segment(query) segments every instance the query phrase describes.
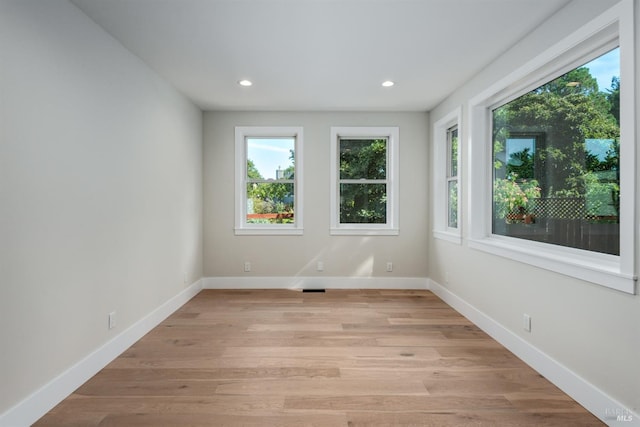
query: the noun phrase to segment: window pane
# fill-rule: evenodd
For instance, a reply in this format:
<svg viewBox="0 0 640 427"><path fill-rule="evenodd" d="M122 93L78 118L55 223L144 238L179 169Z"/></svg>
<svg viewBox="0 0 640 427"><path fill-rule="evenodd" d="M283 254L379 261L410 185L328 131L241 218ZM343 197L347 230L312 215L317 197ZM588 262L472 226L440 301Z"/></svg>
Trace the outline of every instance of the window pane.
<svg viewBox="0 0 640 427"><path fill-rule="evenodd" d="M250 224L271 224L294 223L294 183L277 183L247 183L247 213L246 222Z"/></svg>
<svg viewBox="0 0 640 427"><path fill-rule="evenodd" d="M457 180L448 181L448 227L453 228L458 228L458 184Z"/></svg>
<svg viewBox="0 0 640 427"><path fill-rule="evenodd" d="M340 223L365 223L386 224L386 184L340 184Z"/></svg>
<svg viewBox="0 0 640 427"><path fill-rule="evenodd" d="M340 179L386 179L387 139L340 139Z"/></svg>
<svg viewBox="0 0 640 427"><path fill-rule="evenodd" d="M619 255L619 150L620 138L619 115L619 51L614 50L500 107L493 110L493 142L494 182L493 233L610 254Z"/></svg>
<svg viewBox="0 0 640 427"><path fill-rule="evenodd" d="M293 179L295 171L294 160L295 138L247 138L247 178L252 179Z"/></svg>
<svg viewBox="0 0 640 427"><path fill-rule="evenodd" d="M449 173L449 177L456 177L458 174L458 130L456 126L448 131L448 141Z"/></svg>
<svg viewBox="0 0 640 427"><path fill-rule="evenodd" d="M534 165L535 145L536 137L519 137L517 138L508 138L506 141L506 151L505 149L506 167L507 175L516 175L521 179L534 179Z"/></svg>

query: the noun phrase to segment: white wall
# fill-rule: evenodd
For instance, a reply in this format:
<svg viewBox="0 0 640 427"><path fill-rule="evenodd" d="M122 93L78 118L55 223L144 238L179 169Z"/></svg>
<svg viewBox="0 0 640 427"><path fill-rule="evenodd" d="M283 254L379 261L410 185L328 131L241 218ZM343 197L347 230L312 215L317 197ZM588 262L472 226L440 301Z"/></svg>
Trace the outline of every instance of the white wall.
<svg viewBox="0 0 640 427"><path fill-rule="evenodd" d="M211 112L204 115L204 230L205 276L254 276L401 277L427 277L427 202L428 198L427 127L428 116L424 113L305 113ZM234 231L234 126L302 126L304 130L304 236L235 236ZM399 150L400 154L400 236L330 236L330 126L398 126L400 134ZM243 261L252 262L252 272L243 273ZM385 271L386 261L393 261L394 270L391 274ZM315 266L318 260L324 261L324 272L318 273Z"/></svg>
<svg viewBox="0 0 640 427"><path fill-rule="evenodd" d="M429 273L431 278L479 310L544 352L636 413L640 406L640 297L627 294L468 248L465 240L461 246L432 238L429 249ZM616 2L597 0L582 0L571 3L453 94L430 114L432 124L457 107L463 105L463 119L461 141L468 143L468 115L467 102L475 95L579 27ZM467 223L469 213L467 209L469 181L462 190L462 208L463 224ZM532 316L532 333L524 332L522 326L523 312ZM463 147L463 170L468 171L470 161L468 147ZM640 22L640 0L635 0L636 22ZM638 61L639 34L636 32L636 65ZM617 408L600 408L601 413ZM636 94L636 105L640 99L640 95Z"/></svg>
<svg viewBox="0 0 640 427"><path fill-rule="evenodd" d="M202 277L202 113L71 4L63 0L1 0L0 5L0 408L1 414L191 284ZM117 311L117 328L107 329L107 313Z"/></svg>

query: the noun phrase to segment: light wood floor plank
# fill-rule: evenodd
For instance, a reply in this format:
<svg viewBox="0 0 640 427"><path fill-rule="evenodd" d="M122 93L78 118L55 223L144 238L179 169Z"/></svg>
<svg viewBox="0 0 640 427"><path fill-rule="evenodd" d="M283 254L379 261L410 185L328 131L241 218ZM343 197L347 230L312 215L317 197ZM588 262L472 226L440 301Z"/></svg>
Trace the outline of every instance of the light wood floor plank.
<svg viewBox="0 0 640 427"><path fill-rule="evenodd" d="M35 426L155 426L410 426L602 426L599 420L430 292L389 290L338 290L321 293L275 290L205 290L192 299L37 422Z"/></svg>
<svg viewBox="0 0 640 427"><path fill-rule="evenodd" d="M165 427L187 426L192 427L207 427L211 426L222 427L228 426L259 427L271 426L288 427L345 427L349 425L345 415L337 414L314 414L312 418L304 414L273 414L237 415L221 414L217 415L193 413L185 413L183 414L123 414L109 415L100 423L100 427L142 427L146 426Z"/></svg>
<svg viewBox="0 0 640 427"><path fill-rule="evenodd" d="M512 426L581 427L599 426L603 425L599 420L590 414L543 413L525 414L513 411L503 411L499 410L489 411L466 411L464 409L445 413L421 412L393 412L381 413L372 411L347 413L350 427L368 426L378 426L382 427L397 426L446 427L489 427Z"/></svg>

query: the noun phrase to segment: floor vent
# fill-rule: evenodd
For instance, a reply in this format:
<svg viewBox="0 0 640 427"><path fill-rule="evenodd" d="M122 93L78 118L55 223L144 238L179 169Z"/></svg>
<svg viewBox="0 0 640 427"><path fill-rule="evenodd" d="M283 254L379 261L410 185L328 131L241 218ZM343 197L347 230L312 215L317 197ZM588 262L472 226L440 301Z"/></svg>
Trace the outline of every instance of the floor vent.
<svg viewBox="0 0 640 427"><path fill-rule="evenodd" d="M324 293L325 291L325 289L303 289L303 292L309 292L320 293Z"/></svg>

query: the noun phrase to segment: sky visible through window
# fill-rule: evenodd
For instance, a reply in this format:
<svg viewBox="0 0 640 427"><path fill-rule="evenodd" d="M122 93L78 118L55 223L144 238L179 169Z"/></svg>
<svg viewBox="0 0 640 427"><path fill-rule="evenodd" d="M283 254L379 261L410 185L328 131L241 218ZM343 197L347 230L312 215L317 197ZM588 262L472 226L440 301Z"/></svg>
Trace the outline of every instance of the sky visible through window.
<svg viewBox="0 0 640 427"><path fill-rule="evenodd" d="M616 48L611 51L601 56L586 64L585 67L589 68L591 74L597 81L599 90L603 92L611 88L611 82L613 77L619 77L620 73L620 55L619 48Z"/></svg>
<svg viewBox="0 0 640 427"><path fill-rule="evenodd" d="M295 138L247 138L247 158L252 161L264 179L276 179L276 170L279 168L284 170L293 163L290 158L290 150L294 150L295 142Z"/></svg>

